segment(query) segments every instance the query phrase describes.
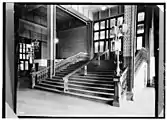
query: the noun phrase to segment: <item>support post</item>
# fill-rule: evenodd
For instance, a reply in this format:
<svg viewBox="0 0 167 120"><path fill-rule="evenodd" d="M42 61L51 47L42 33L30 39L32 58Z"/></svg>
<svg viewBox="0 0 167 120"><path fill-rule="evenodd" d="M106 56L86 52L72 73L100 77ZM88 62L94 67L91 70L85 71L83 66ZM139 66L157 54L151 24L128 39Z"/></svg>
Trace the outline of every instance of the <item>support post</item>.
<svg viewBox="0 0 167 120"><path fill-rule="evenodd" d="M120 68L119 65L120 67L119 56L119 50L117 50L117 76L120 76Z"/></svg>
<svg viewBox="0 0 167 120"><path fill-rule="evenodd" d="M100 65L100 55L98 58L98 65Z"/></svg>
<svg viewBox="0 0 167 120"><path fill-rule="evenodd" d="M67 93L68 91L68 78L66 77L63 78L64 82L64 93Z"/></svg>
<svg viewBox="0 0 167 120"><path fill-rule="evenodd" d="M113 106L118 107L120 107L120 100L119 100L121 96L120 95L119 85L119 81L118 78L114 78L114 82L115 86L114 84L115 90L114 97Z"/></svg>
<svg viewBox="0 0 167 120"><path fill-rule="evenodd" d="M87 75L87 66L84 66L84 75Z"/></svg>

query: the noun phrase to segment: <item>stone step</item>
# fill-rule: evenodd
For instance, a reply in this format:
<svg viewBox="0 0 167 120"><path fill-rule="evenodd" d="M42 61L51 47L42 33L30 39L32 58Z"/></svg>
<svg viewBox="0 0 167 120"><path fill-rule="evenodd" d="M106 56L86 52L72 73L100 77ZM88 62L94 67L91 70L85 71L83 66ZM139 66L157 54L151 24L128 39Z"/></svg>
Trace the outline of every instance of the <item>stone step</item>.
<svg viewBox="0 0 167 120"><path fill-rule="evenodd" d="M102 84L100 83L105 84L111 84L115 82L112 80L102 80L94 79L80 78L70 77L69 80L72 81L81 81L88 82L96 84Z"/></svg>
<svg viewBox="0 0 167 120"><path fill-rule="evenodd" d="M101 92L112 93L114 90L114 88L107 88L99 86L97 87L98 86L94 87L96 86L90 86L80 85L73 83L69 82L68 87L71 88L76 88L86 90L94 91Z"/></svg>
<svg viewBox="0 0 167 120"><path fill-rule="evenodd" d="M77 88L78 87L69 87L68 90L70 92L76 93L89 95L94 96L102 97L107 98L113 98L114 94L114 91L111 93L104 92L98 91L89 90Z"/></svg>
<svg viewBox="0 0 167 120"><path fill-rule="evenodd" d="M72 75L71 78L79 78L92 79L105 80L112 80L113 78L113 76L107 77L109 76L97 76L83 75Z"/></svg>

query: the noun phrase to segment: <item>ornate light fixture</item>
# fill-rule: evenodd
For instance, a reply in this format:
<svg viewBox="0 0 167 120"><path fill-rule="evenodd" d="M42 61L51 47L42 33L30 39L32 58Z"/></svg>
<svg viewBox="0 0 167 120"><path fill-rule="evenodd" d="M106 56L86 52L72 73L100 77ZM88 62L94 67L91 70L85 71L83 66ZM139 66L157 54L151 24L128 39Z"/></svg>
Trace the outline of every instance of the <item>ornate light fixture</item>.
<svg viewBox="0 0 167 120"><path fill-rule="evenodd" d="M112 28L111 35L114 35L115 39L114 44L115 42L115 49L117 57L117 69L116 70L117 76L120 76L120 70L121 72L119 65L120 67L119 56L119 51L121 51L119 37L120 39L120 36L126 35L124 34L128 31L128 27L126 23L125 25L123 22L122 26L113 26Z"/></svg>

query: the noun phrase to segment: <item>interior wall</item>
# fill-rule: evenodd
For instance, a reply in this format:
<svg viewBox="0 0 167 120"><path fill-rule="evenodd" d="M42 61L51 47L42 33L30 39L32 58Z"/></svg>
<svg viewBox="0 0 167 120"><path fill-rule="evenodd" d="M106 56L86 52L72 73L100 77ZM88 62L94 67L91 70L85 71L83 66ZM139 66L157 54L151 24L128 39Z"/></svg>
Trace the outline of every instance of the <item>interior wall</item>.
<svg viewBox="0 0 167 120"><path fill-rule="evenodd" d="M80 52L86 52L86 54L88 50L87 43L87 31L86 26L82 26L82 27L73 28L68 30L60 31L58 33L58 37L59 41L58 46L58 58L66 58L74 55Z"/></svg>
<svg viewBox="0 0 167 120"><path fill-rule="evenodd" d="M6 22L5 29L6 27L5 36L5 59L7 59L3 62L5 62L5 96L6 94L5 99L6 101L11 108L15 110L15 102L14 95L15 87L13 86L15 86L14 82L15 84L15 77L14 73L15 69L14 64L15 62L14 57L15 59L14 54L15 56L14 51L15 51L14 48L14 11L13 13L14 9L14 4L12 3L6 3L6 17L5 24Z"/></svg>

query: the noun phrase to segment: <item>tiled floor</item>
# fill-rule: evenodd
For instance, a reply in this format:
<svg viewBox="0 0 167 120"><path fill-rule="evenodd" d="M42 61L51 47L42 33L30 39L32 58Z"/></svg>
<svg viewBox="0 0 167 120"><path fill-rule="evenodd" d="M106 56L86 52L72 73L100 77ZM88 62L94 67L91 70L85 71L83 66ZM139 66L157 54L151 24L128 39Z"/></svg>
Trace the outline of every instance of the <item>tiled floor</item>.
<svg viewBox="0 0 167 120"><path fill-rule="evenodd" d="M132 102L126 102L128 101L123 102L122 106L118 108L119 107L115 107L107 105L103 103L100 103L83 99L69 96L62 95L50 92L48 92L32 89L23 89L19 91L18 90L17 105L17 115L21 115L26 116L26 115L31 116L79 116L103 116L108 117L106 116L115 117L154 117L154 89L152 88L145 88L139 95L137 95L136 100ZM141 97L141 93L142 95L144 97Z"/></svg>

